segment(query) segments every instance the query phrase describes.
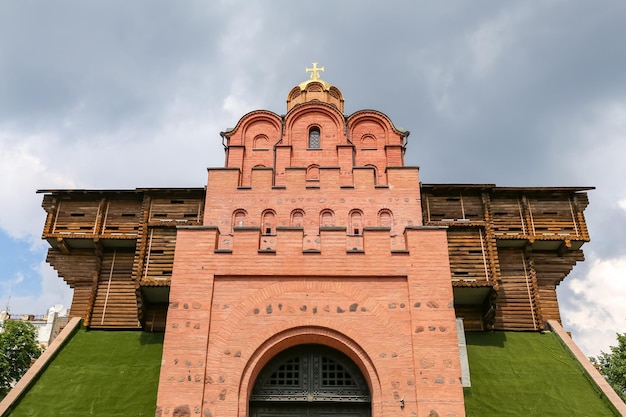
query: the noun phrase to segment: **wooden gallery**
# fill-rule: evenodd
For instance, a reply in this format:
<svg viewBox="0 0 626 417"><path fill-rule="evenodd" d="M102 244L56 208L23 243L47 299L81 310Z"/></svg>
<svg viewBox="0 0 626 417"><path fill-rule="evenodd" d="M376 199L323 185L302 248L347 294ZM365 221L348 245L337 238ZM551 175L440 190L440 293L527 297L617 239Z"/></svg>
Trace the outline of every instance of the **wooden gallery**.
<svg viewBox="0 0 626 417"><path fill-rule="evenodd" d="M500 187L490 184L422 184L417 167L404 165L408 132L395 127L387 115L371 109L345 115L342 91L322 80L315 65L308 80L289 91L285 116L261 109L244 115L235 127L222 133L227 161L224 168L209 168L206 188L140 188L129 190L41 190L47 216L43 236L50 244L47 260L74 291L71 312L92 329L136 329L165 332L156 416L430 416L464 416L464 332L496 330L541 331L549 320L561 321L555 288L583 256L581 245L590 240L583 214L588 203L586 187Z"/></svg>

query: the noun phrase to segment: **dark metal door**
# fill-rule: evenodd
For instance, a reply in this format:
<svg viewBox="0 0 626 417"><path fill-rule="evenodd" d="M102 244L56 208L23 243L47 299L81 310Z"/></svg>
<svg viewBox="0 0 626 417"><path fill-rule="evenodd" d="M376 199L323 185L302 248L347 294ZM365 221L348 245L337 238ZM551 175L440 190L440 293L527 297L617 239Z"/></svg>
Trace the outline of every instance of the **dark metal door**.
<svg viewBox="0 0 626 417"><path fill-rule="evenodd" d="M348 357L333 349L320 345L301 345L283 351L268 363L257 378L250 400L250 417L371 417L371 400L368 387L362 374L358 368Z"/></svg>

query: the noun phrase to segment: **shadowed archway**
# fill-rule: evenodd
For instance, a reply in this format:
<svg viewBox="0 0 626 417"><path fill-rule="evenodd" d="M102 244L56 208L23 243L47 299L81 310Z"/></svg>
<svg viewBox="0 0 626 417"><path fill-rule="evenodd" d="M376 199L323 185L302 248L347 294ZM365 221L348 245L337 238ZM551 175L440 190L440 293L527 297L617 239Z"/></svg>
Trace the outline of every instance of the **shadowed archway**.
<svg viewBox="0 0 626 417"><path fill-rule="evenodd" d="M318 417L327 416L371 417L371 397L368 386L363 375L355 363L341 352L323 345L313 344L293 346L278 354L263 368L255 382L250 399L250 417L274 417L278 416L297 417Z"/></svg>

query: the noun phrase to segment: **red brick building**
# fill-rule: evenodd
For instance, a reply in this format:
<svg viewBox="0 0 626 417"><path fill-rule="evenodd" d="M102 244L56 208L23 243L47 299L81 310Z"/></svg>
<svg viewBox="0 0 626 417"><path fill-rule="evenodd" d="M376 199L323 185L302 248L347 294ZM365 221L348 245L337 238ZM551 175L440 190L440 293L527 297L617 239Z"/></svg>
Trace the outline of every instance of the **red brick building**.
<svg viewBox="0 0 626 417"><path fill-rule="evenodd" d="M49 213L43 236L51 243L48 260L75 290L72 311L93 328L138 328L166 331L157 405L157 416L435 416L458 417L465 416L457 318L464 318L466 330L541 330L549 319L560 320L555 288L582 256L581 245L589 239L583 215L587 202L585 188L509 188L492 185L420 184L418 168L404 165L407 132L395 127L387 116L371 109L344 116L342 92L319 78L315 65L310 79L289 91L285 116L261 109L244 115L234 128L222 133L226 154L226 167L209 169L206 189L66 190L45 190L44 207Z"/></svg>

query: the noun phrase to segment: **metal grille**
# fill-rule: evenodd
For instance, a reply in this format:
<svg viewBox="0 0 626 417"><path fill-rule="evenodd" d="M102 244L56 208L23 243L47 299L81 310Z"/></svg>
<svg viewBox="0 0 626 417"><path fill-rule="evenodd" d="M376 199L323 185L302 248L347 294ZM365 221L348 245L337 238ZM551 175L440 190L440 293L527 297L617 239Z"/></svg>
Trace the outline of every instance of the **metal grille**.
<svg viewBox="0 0 626 417"><path fill-rule="evenodd" d="M309 146L307 147L314 149L319 149L320 147L320 131L315 129L311 129L309 132Z"/></svg>
<svg viewBox="0 0 626 417"><path fill-rule="evenodd" d="M270 377L267 383L272 386L298 386L300 383L300 358L296 357L289 360L285 363L280 366Z"/></svg>
<svg viewBox="0 0 626 417"><path fill-rule="evenodd" d="M354 380L352 377L342 366L331 359L326 357L322 357L322 367L321 365L322 376L321 380L322 386L357 386Z"/></svg>
<svg viewBox="0 0 626 417"><path fill-rule="evenodd" d="M258 376L249 401L261 407L268 402L279 403L290 402L313 403L352 403L369 404L371 399L368 386L360 370L353 361L340 352L325 346L317 345L300 345L283 351L268 363Z"/></svg>

